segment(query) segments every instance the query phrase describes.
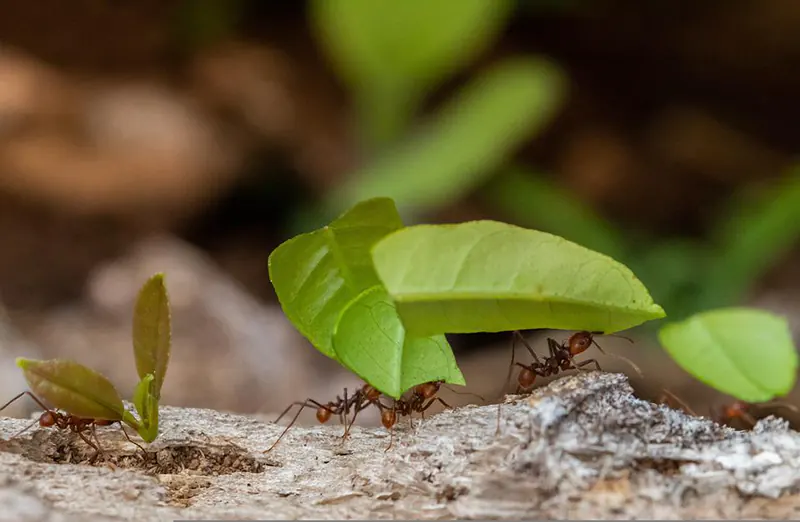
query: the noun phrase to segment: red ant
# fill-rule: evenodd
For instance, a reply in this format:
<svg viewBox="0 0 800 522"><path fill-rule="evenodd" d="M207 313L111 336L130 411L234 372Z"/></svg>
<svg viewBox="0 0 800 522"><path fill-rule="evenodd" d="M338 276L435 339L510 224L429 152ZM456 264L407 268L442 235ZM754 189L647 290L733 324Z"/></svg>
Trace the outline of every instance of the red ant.
<svg viewBox="0 0 800 522"><path fill-rule="evenodd" d="M574 357L588 350L593 344L600 352L626 361L636 372L641 378L643 375L639 367L630 360L620 355L606 353L593 337L602 334L602 332L579 331L571 335L567 340L560 344L552 338L547 338L549 353L542 361L520 332L516 329L512 335L511 352L511 361L504 387L506 389L515 365L522 368L518 376L517 394L527 393L532 390L537 377L549 377L564 371L573 370L582 371L583 367L594 364L596 371L602 371L597 359L590 359L576 363ZM533 363L526 365L515 361L516 342L519 339L534 359ZM502 403L498 404L497 433L500 433L500 422ZM615 335L632 343L633 339Z"/></svg>
<svg viewBox="0 0 800 522"><path fill-rule="evenodd" d="M43 428L55 427L61 430L68 430L78 435L84 442L95 450L94 454L88 462L92 465L103 451L96 431L96 426L110 426L118 423L128 441L137 446L146 455L145 449L131 439L120 422L116 420L85 418L51 409L32 393L25 390L0 407L0 412L23 396L28 394L43 410L37 421L9 438L16 438L37 423ZM84 433L90 431L95 440L96 444Z"/></svg>
<svg viewBox="0 0 800 522"><path fill-rule="evenodd" d="M643 373L633 362L626 358L615 354L607 354L594 339L594 336L603 332L595 332L581 331L573 334L561 344L549 337L547 341L550 355L542 361L538 356L519 331L514 331L512 342L512 356L506 383L510 380L511 372L515 364L522 368L518 376L518 382L517 395L521 392L528 392L532 389L537 376L544 377L555 375L561 372L574 369L579 370L588 365L594 364L597 371L602 371L596 359L590 359L576 363L574 357L588 350L593 344L605 355L609 355L626 360L641 377ZM515 356L515 341L520 339L534 359L533 363L526 365L514 362ZM632 339L626 337L616 336L627 340L632 343Z"/></svg>
<svg viewBox="0 0 800 522"><path fill-rule="evenodd" d="M398 419L398 416L408 416L411 422L411 416L414 412L418 412L424 417L424 412L432 406L437 401L442 404L445 408L452 409L452 407L437 395L444 381L433 381L420 384L413 388L411 395L408 399L401 398L394 401L391 407L386 406L379 401L374 402L381 411L381 421L383 426L390 431L390 442L385 451L387 451L393 446L393 429Z"/></svg>
<svg viewBox="0 0 800 522"><path fill-rule="evenodd" d="M274 422L279 422L289 411L294 406L301 406L278 438L264 453L271 451L294 424L303 410L307 407L317 407L316 414L317 421L321 424L326 424L332 415L339 415L341 423L345 426L342 442L347 438L358 414L370 405L378 402L381 394L378 390L368 384L364 384L361 388L349 397L345 387L343 397L337 395L336 400L323 404L309 397L305 402L298 401L290 404ZM353 411L353 416L348 424L347 417Z"/></svg>
<svg viewBox="0 0 800 522"><path fill-rule="evenodd" d="M753 414L754 409L769 407L782 407L794 412L800 412L797 406L781 401L775 400L763 403L756 404L738 400L734 401L716 408L711 407L710 417L715 423L731 426L731 424L737 420L743 422L751 428L755 426L757 422L756 418ZM694 416L698 416L687 404L674 394L665 389L659 399L659 403L665 404L669 404L668 398L672 399L679 404L684 411Z"/></svg>

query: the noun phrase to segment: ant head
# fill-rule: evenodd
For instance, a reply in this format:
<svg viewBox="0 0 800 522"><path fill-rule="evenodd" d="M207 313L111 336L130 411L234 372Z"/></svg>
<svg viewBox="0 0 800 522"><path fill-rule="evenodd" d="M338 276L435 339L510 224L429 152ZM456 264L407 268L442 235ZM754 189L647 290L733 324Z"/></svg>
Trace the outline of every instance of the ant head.
<svg viewBox="0 0 800 522"><path fill-rule="evenodd" d="M324 424L331 418L331 412L330 408L334 405L332 403L328 403L327 407L319 407L316 412L316 417L319 423Z"/></svg>
<svg viewBox="0 0 800 522"><path fill-rule="evenodd" d="M381 412L381 420L382 424L386 429L390 429L396 424L397 418L396 413L394 409L386 409Z"/></svg>
<svg viewBox="0 0 800 522"><path fill-rule="evenodd" d="M441 385L441 381L434 381L426 383L415 386L415 393L421 396L425 399L429 399L435 396L438 392Z"/></svg>
<svg viewBox="0 0 800 522"><path fill-rule="evenodd" d="M41 427L50 427L56 425L56 418L55 414L51 411L45 411L40 415L39 419L39 423Z"/></svg>
<svg viewBox="0 0 800 522"><path fill-rule="evenodd" d="M381 392L369 384L365 384L362 388L362 392L366 398L370 401L376 401L380 398Z"/></svg>
<svg viewBox="0 0 800 522"><path fill-rule="evenodd" d="M742 417L746 413L749 408L749 404L745 402L737 400L730 404L724 407L724 415L728 418L733 419Z"/></svg>
<svg viewBox="0 0 800 522"><path fill-rule="evenodd" d="M519 385L522 389L527 390L531 388L534 384L536 378L536 374L531 369L527 368L523 368L520 372L518 377L518 381Z"/></svg>
<svg viewBox="0 0 800 522"><path fill-rule="evenodd" d="M572 356L577 355L589 349L594 341L592 332L585 331L581 331L571 335L567 342L569 351Z"/></svg>

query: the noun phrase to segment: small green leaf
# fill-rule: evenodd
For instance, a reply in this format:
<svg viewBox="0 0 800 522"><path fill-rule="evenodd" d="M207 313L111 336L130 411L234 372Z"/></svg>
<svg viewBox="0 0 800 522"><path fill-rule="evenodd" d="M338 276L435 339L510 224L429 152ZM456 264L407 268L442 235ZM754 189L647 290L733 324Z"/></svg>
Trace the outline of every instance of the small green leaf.
<svg viewBox="0 0 800 522"><path fill-rule="evenodd" d="M111 382L99 373L80 364L69 360L54 359L48 360L34 360L19 357L15 362L23 371L32 393L54 408L63 410L74 415L85 418L112 420L122 420L124 408L121 398Z"/></svg>
<svg viewBox="0 0 800 522"><path fill-rule="evenodd" d="M724 393L747 402L762 402L789 393L795 384L798 358L787 321L783 318L762 310L747 308L723 308L697 314L686 320L668 324L659 330L659 340L671 357L685 370L701 381Z"/></svg>
<svg viewBox="0 0 800 522"><path fill-rule="evenodd" d="M407 330L417 336L450 333L491 332L538 328L599 331L611 334L666 315L664 310L653 301L646 288L627 267L609 257L553 235L494 221L475 221L453 225L418 225L397 231L377 243L372 252L376 269L393 300Z"/></svg>
<svg viewBox="0 0 800 522"><path fill-rule="evenodd" d="M158 400L153 393L152 389L154 386L154 375L148 374L138 383L134 391L133 402L140 417L141 421L135 429L146 442L152 442L158 436Z"/></svg>
<svg viewBox="0 0 800 522"><path fill-rule="evenodd" d="M412 337L407 335L391 299L382 287L377 286L363 292L344 309L336 326L333 343L338 359L360 377L380 391L392 397L396 398L415 385L441 379L450 384L464 385L465 381L457 365L451 348L443 334L426 337Z"/></svg>
<svg viewBox="0 0 800 522"><path fill-rule="evenodd" d="M150 278L140 290L135 308L133 322L133 341L136 366L140 379L144 379L149 373L154 376L153 394L158 399L170 359L171 341L171 323L169 302L163 274L159 273Z"/></svg>
<svg viewBox="0 0 800 522"><path fill-rule="evenodd" d="M312 232L300 235L281 244L269 256L269 275L285 314L298 330L321 352L327 356L336 359L331 340L336 322L343 308L362 291L379 283L369 253L372 245L387 234L402 227L402 222L392 200L387 198L375 198L358 204L327 226Z"/></svg>

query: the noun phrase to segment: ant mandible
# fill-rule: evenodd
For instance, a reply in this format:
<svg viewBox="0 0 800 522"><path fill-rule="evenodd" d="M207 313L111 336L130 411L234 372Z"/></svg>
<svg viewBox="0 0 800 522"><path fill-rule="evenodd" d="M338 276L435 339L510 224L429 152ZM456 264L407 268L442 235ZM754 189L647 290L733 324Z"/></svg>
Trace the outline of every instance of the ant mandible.
<svg viewBox="0 0 800 522"><path fill-rule="evenodd" d="M126 438L146 454L145 449L131 439L118 420L86 418L67 413L63 413L49 408L37 397L29 391L24 391L19 394L0 407L0 412L17 400L26 395L32 399L44 410L35 422L9 438L16 438L37 423L43 428L54 427L61 430L68 430L78 435L84 442L96 451L88 461L92 465L103 451L96 431L96 426L110 426L118 423ZM86 431L90 431L96 442L92 442L91 438L86 436Z"/></svg>
<svg viewBox="0 0 800 522"><path fill-rule="evenodd" d="M342 442L347 438L358 414L370 405L378 402L381 393L369 384L365 384L348 398L347 387L343 392L344 397L337 395L336 400L323 404L313 399L309 398L304 401L297 401L290 404L274 422L278 423L294 406L300 406L292 419L278 438L264 453L271 451L294 424L303 410L307 407L316 407L316 420L321 424L327 423L333 415L339 415L340 421L345 426ZM353 411L353 416L348 424L348 415Z"/></svg>

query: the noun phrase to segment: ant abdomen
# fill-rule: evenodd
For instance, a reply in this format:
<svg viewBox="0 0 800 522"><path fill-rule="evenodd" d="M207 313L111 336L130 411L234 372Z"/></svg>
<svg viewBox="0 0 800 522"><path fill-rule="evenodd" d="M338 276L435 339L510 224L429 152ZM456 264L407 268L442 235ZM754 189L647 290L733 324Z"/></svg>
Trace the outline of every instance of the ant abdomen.
<svg viewBox="0 0 800 522"><path fill-rule="evenodd" d="M327 407L319 407L316 412L316 417L319 423L324 424L330 419L331 415L331 411L329 408L333 406L330 402Z"/></svg>
<svg viewBox="0 0 800 522"><path fill-rule="evenodd" d="M388 429L392 428L396 423L397 419L397 415L394 409L386 409L381 412L381 421L383 426Z"/></svg>
<svg viewBox="0 0 800 522"><path fill-rule="evenodd" d="M528 368L524 368L519 372L518 381L519 386L524 390L527 390L533 387L536 378L536 374Z"/></svg>

